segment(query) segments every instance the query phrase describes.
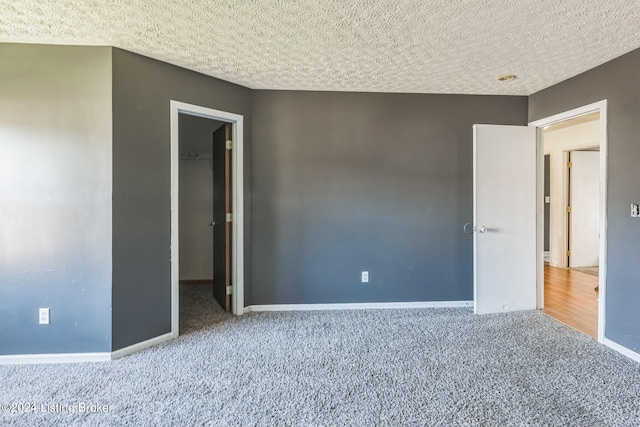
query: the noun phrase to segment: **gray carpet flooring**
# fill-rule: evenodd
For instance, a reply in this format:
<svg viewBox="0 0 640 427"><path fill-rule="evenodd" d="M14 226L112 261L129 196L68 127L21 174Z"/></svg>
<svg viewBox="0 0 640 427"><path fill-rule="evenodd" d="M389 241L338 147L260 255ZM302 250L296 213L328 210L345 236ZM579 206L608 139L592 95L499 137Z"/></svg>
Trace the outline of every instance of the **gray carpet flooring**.
<svg viewBox="0 0 640 427"><path fill-rule="evenodd" d="M158 425L177 426L200 425L241 426L526 426L640 426L640 365L537 311L481 316L474 316L469 309L427 309L268 313L253 313L237 318L223 313L209 295L208 286L190 285L181 290L181 336L176 340L112 362L59 365L0 366L0 402L71 405L75 413L41 412L16 414L0 413L0 425ZM107 413L79 413L80 403L110 405Z"/></svg>

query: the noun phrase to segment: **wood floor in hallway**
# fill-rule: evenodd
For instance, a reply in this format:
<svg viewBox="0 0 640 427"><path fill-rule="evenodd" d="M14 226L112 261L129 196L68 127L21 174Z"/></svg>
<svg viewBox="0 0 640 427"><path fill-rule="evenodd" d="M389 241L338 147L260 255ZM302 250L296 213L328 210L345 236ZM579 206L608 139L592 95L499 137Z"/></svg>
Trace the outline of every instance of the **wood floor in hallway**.
<svg viewBox="0 0 640 427"><path fill-rule="evenodd" d="M569 269L551 267L545 263L544 272L544 313L596 339L597 339L598 299L598 291L594 290L598 283L598 277Z"/></svg>

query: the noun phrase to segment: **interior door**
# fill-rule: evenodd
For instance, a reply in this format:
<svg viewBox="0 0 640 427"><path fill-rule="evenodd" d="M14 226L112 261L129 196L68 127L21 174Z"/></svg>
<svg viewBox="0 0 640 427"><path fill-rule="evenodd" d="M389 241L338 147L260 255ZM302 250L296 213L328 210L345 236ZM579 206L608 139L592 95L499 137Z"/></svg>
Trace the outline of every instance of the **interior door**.
<svg viewBox="0 0 640 427"><path fill-rule="evenodd" d="M489 125L474 125L474 166L473 170L474 216L474 313L481 314L536 309L536 240L537 178L536 127Z"/></svg>
<svg viewBox="0 0 640 427"><path fill-rule="evenodd" d="M232 183L232 173L231 169L232 165L231 159L233 142L232 141L232 123L225 123L225 137L226 141L225 158L225 208L226 212L225 229L225 285L226 295L225 308L226 312L231 312L232 296L231 258L232 228L232 201L231 197Z"/></svg>
<svg viewBox="0 0 640 427"><path fill-rule="evenodd" d="M223 124L213 134L212 160L213 198L213 222L215 222L213 233L213 273L214 277L213 284L213 295L215 299L222 308L226 309L226 276L225 272L226 266L225 254L226 238L225 234L226 212L225 170L226 146L226 130Z"/></svg>
<svg viewBox="0 0 640 427"><path fill-rule="evenodd" d="M571 151L570 186L571 209L570 220L569 246L570 250L569 267L586 267L599 265L599 192L600 170L600 153L596 151Z"/></svg>

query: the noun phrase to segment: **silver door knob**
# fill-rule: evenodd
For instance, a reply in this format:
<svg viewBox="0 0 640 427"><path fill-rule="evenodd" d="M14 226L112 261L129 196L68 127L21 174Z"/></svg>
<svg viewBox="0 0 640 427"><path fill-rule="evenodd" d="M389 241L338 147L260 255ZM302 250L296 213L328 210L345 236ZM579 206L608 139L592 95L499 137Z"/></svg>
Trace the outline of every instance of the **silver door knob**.
<svg viewBox="0 0 640 427"><path fill-rule="evenodd" d="M207 224L211 227L214 226L216 224L215 221L211 221Z"/></svg>
<svg viewBox="0 0 640 427"><path fill-rule="evenodd" d="M463 230L465 234L472 234L475 232L484 233L488 231L488 228L484 226L476 227L471 224L471 223L467 223L463 226Z"/></svg>

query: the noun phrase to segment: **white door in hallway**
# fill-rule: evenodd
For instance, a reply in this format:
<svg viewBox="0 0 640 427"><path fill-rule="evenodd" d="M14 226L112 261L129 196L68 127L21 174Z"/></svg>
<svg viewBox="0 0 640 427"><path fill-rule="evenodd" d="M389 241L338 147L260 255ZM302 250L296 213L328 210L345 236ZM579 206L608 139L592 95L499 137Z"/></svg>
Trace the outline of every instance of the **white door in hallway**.
<svg viewBox="0 0 640 427"><path fill-rule="evenodd" d="M536 206L537 189L536 166L537 158L536 127L490 125L474 125L474 177L473 181L474 191L474 313L481 314L536 309Z"/></svg>
<svg viewBox="0 0 640 427"><path fill-rule="evenodd" d="M570 252L569 267L586 267L599 265L599 235L600 157L600 153L596 151L572 151L570 155L571 166L570 171L570 204L571 208L569 234L569 248Z"/></svg>

